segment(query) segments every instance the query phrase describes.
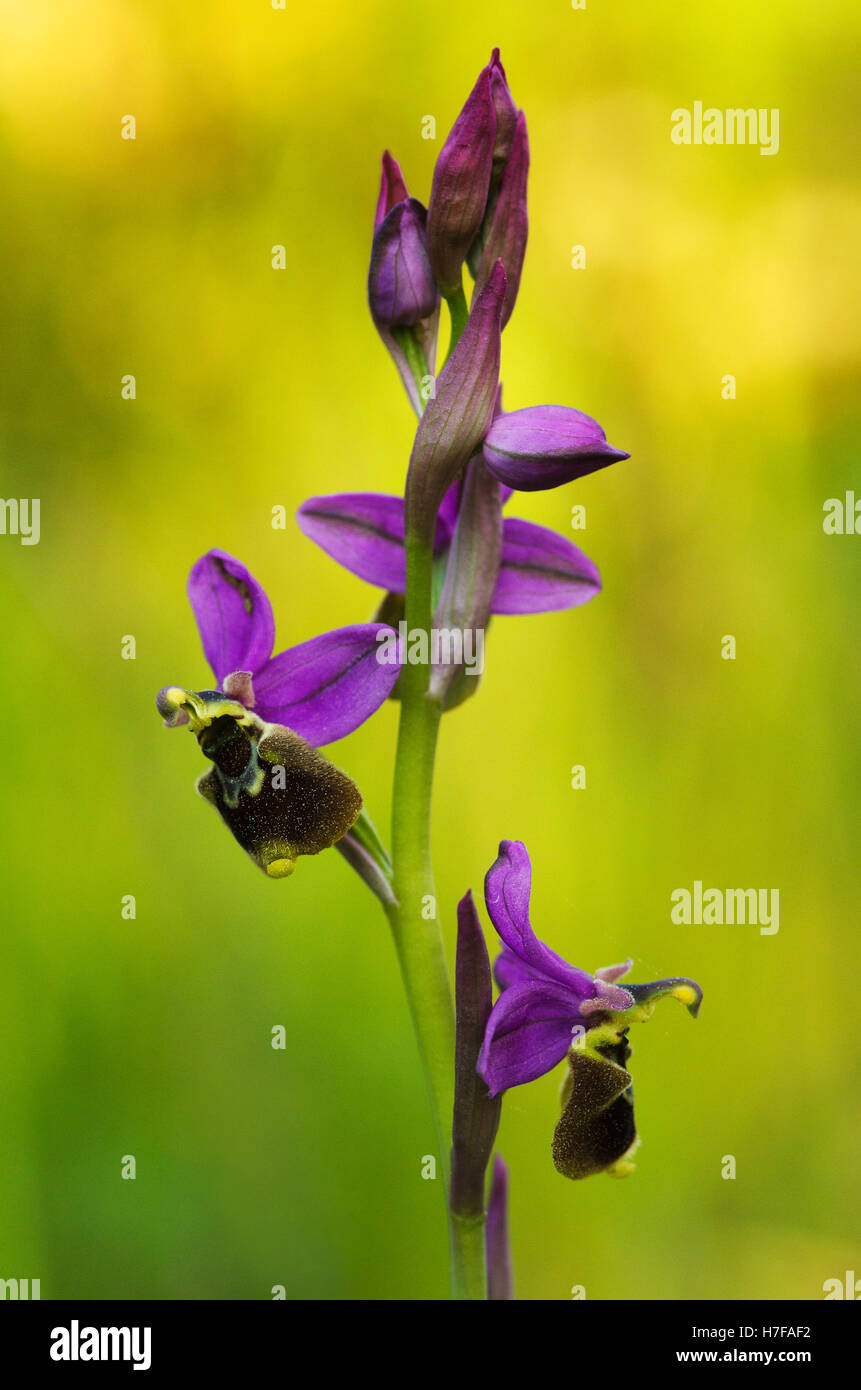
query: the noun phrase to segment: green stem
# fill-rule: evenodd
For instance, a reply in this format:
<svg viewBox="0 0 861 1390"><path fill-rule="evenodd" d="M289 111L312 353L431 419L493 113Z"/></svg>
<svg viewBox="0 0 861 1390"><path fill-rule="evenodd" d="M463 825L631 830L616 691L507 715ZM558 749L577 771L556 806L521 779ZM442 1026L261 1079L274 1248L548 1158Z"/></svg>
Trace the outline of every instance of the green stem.
<svg viewBox="0 0 861 1390"><path fill-rule="evenodd" d="M455 1020L453 1002L436 905L430 847L430 829L434 763L441 712L439 704L428 696L430 669L426 663L404 663L398 684L401 706L393 790L392 844L394 901L387 910L418 1042L435 1127L446 1203L448 1196L454 1085ZM432 625L433 536L422 535L408 520L406 537L406 588L405 615L408 635L420 629L428 634ZM485 1299L483 1222L460 1218L449 1212L452 1296L457 1299ZM452 331L460 335L452 308Z"/></svg>
<svg viewBox="0 0 861 1390"><path fill-rule="evenodd" d="M404 667L401 674L401 713L395 769L392 837L395 904L387 908L424 1068L437 1137L444 1187L448 1191L448 1161L453 1103L454 1040L453 1005L436 906L429 843L432 778L440 708L405 678L422 667Z"/></svg>
<svg viewBox="0 0 861 1390"><path fill-rule="evenodd" d="M408 327L396 327L391 330L393 336L403 351L412 376L415 382L419 398L419 414L422 413L425 398L423 394L426 383L430 375L429 366L422 347L416 338L412 329Z"/></svg>
<svg viewBox="0 0 861 1390"><path fill-rule="evenodd" d="M453 1297L460 1300L483 1301L487 1299L486 1253L485 1244L485 1217L483 1213L478 1217L463 1217L454 1214L450 1215L452 1257L452 1283Z"/></svg>
<svg viewBox="0 0 861 1390"><path fill-rule="evenodd" d="M464 291L461 285L451 296L446 296L451 318L451 336L446 361L451 355L462 333L468 318L468 308Z"/></svg>

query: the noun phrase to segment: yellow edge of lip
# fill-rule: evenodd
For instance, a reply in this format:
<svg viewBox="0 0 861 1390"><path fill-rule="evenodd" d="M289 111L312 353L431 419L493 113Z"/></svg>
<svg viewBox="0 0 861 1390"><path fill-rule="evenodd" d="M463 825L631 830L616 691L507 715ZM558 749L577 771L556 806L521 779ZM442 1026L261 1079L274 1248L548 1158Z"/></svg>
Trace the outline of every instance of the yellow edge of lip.
<svg viewBox="0 0 861 1390"><path fill-rule="evenodd" d="M619 1178L630 1176L635 1170L636 1164L623 1158L612 1165L606 1170L608 1176Z"/></svg>

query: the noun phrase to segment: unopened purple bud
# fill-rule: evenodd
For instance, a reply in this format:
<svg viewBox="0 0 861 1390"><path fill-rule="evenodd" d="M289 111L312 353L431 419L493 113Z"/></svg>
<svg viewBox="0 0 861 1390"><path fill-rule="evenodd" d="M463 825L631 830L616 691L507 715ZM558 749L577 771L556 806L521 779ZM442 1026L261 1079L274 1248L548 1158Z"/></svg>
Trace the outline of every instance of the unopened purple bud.
<svg viewBox="0 0 861 1390"><path fill-rule="evenodd" d="M491 473L506 485L521 491L535 491L556 487L629 457L628 453L615 449L608 443L603 429L590 417L572 408L556 405L541 405L498 416L490 426L483 444L484 460Z"/></svg>
<svg viewBox="0 0 861 1390"><path fill-rule="evenodd" d="M521 111L516 118L513 140L496 195L492 199L478 237L470 252L470 265L475 277L474 295L479 293L497 260L501 260L506 272L507 286L502 318L503 330L510 318L517 297L528 236L527 183L529 164L529 148L525 117Z"/></svg>
<svg viewBox="0 0 861 1390"><path fill-rule="evenodd" d="M497 126L492 165L491 190L498 184L512 148L518 115L518 111L510 93L504 68L500 59L499 48L494 48L488 68L491 87L491 93L497 120Z"/></svg>
<svg viewBox="0 0 861 1390"><path fill-rule="evenodd" d="M489 192L497 130L497 117L492 94L489 68L484 68L446 140L435 167L428 216L428 244L431 264L443 294L449 297L461 287L462 265L484 219Z"/></svg>
<svg viewBox="0 0 861 1390"><path fill-rule="evenodd" d="M386 150L382 157L381 183L374 222L375 233L386 216L398 202L404 201L409 195L403 175L397 160Z"/></svg>
<svg viewBox="0 0 861 1390"><path fill-rule="evenodd" d="M430 268L426 238L426 210L415 198L408 198L397 203L385 217L374 236L368 282L369 303L372 315L379 325L409 327L418 324L433 314L439 303L439 291Z"/></svg>

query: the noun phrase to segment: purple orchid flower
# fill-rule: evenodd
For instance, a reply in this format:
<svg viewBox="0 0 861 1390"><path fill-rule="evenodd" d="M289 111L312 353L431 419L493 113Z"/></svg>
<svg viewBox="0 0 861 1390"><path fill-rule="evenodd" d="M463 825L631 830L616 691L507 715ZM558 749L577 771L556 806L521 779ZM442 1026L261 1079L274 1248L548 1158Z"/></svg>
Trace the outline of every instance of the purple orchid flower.
<svg viewBox="0 0 861 1390"><path fill-rule="evenodd" d="M626 1039L630 1023L647 1019L659 997L673 996L696 1017L703 994L697 983L681 976L641 985L616 983L631 969L631 960L590 973L569 964L537 938L530 924L531 866L526 847L520 842L502 841L498 857L485 879L485 900L492 921L504 944L493 971L501 991L489 1018L477 1067L492 1096L546 1074L567 1056L570 1070L554 1145L554 1160L559 1171L574 1179L610 1169L620 1175L631 1170L630 1156L637 1142L633 1119L631 1077L624 1065L630 1052Z"/></svg>
<svg viewBox="0 0 861 1390"><path fill-rule="evenodd" d="M265 591L242 562L221 549L212 549L196 562L189 576L188 593L207 659L211 667L219 690L234 698L265 722L287 726L315 748L335 741L358 729L387 699L399 671L377 660L382 638L393 630L380 622L357 624L333 630L272 656L275 628L271 605ZM171 711L167 721L171 726L188 722L178 711Z"/></svg>
<svg viewBox="0 0 861 1390"><path fill-rule="evenodd" d="M379 662L380 639L395 637L386 624L361 624L335 630L271 657L275 629L271 606L262 587L238 559L221 550L211 550L194 565L189 578L189 595L206 654L220 689L195 691L171 685L160 690L156 704L168 727L188 723L211 767L196 782L198 793L213 804L238 842L270 879L291 875L299 858L342 843L363 815L361 794L350 778L327 759L317 748L353 731L385 701L397 677L399 668ZM370 861L381 862L374 852L373 829L365 816L355 838L355 851L365 856L358 864L350 852L346 856L366 879ZM382 868L371 883L379 894L387 890Z"/></svg>

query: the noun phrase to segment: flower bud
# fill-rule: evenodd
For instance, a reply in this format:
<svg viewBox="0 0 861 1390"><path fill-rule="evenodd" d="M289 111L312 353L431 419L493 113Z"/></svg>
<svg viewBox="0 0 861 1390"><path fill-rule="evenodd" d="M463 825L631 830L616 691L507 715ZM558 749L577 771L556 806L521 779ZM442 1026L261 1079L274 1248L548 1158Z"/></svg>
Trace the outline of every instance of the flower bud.
<svg viewBox="0 0 861 1390"><path fill-rule="evenodd" d="M610 446L602 429L592 418L572 408L556 405L540 405L498 416L490 426L483 444L483 456L488 469L502 482L516 490L533 491L552 488L579 478L631 455Z"/></svg>
<svg viewBox="0 0 861 1390"><path fill-rule="evenodd" d="M529 164L529 149L525 118L522 112L517 116L511 145L498 188L491 198L480 232L470 252L470 265L475 278L474 296L479 293L496 261L501 260L506 272L507 286L502 318L503 330L510 318L518 292L528 236L527 183Z"/></svg>
<svg viewBox="0 0 861 1390"><path fill-rule="evenodd" d="M439 291L430 268L426 237L426 210L416 199L408 197L395 205L382 221L374 236L368 282L368 295L372 316L377 324L392 327L411 327L420 323L434 313L440 301Z"/></svg>
<svg viewBox="0 0 861 1390"><path fill-rule="evenodd" d="M450 133L436 162L428 213L428 246L431 265L443 295L450 296L461 288L463 263L480 227L485 214L490 186L497 132L497 117L492 93L489 69L484 68Z"/></svg>
<svg viewBox="0 0 861 1390"><path fill-rule="evenodd" d="M426 236L426 212L422 205L409 197L405 181L397 162L387 150L383 155L380 187L376 209L369 280L369 303L376 328L396 367L414 410L419 417L423 411L422 378L432 379L435 367L440 295L429 267ZM424 317L414 317L425 308ZM416 361L424 365L416 371ZM390 216L393 220L382 230Z"/></svg>

